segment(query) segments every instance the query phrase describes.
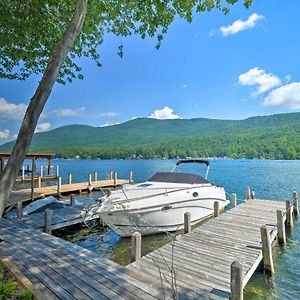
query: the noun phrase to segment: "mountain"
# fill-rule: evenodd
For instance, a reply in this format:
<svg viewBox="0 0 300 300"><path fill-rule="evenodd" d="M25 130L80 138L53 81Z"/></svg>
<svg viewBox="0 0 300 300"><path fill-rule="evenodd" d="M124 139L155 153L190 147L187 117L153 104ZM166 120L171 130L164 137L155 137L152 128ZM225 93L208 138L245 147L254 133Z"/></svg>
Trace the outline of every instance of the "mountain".
<svg viewBox="0 0 300 300"><path fill-rule="evenodd" d="M54 152L59 157L74 157L78 155L82 157L119 158L134 157L138 156L147 158L178 157L194 156L203 157L224 156L236 158L246 157L250 158L295 159L300 159L300 113L292 113L253 117L243 120L224 120L200 118L192 119L161 120L146 118L139 118L117 125L105 127L95 127L84 125L72 125L60 127L47 132L35 134L29 151L41 151ZM0 146L0 151L7 151L12 148L13 142Z"/></svg>

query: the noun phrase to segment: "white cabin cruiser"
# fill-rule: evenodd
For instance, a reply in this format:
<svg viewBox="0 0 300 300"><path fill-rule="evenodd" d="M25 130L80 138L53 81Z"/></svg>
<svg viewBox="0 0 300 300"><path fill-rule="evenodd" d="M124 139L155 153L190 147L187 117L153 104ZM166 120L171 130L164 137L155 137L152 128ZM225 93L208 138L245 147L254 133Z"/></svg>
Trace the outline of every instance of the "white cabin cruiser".
<svg viewBox="0 0 300 300"><path fill-rule="evenodd" d="M190 212L192 223L197 223L213 214L214 201L218 201L222 210L229 202L226 197L224 188L213 185L207 180L209 167L209 161L194 159L192 160L181 160L177 162L175 168L181 164L194 163L205 164L207 167L206 178L193 174L188 173L166 172L158 172L146 182L130 185L126 185L120 190L113 191L111 195L101 198L101 204L97 212L105 223L122 237L130 236L133 232L138 231L143 235L169 231L175 231L183 227L184 212Z"/></svg>

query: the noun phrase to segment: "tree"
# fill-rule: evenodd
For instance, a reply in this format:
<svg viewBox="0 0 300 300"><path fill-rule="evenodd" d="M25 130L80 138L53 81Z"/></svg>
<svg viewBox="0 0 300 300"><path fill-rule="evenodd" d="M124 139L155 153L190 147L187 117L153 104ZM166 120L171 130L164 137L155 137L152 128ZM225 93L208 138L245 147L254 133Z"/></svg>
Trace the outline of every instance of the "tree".
<svg viewBox="0 0 300 300"><path fill-rule="evenodd" d="M0 2L0 78L24 80L34 73L43 75L34 95L31 99L23 120L17 139L10 158L0 178L0 217L4 212L5 202L9 196L18 173L29 147L40 115L46 103L55 82L63 83L70 82L75 78L82 79L81 69L77 63L78 59L83 56L90 57L101 67L98 49L102 42L105 33L112 33L120 36L139 35L143 38L156 36L158 48L169 26L176 16L192 21L194 12L203 12L218 9L225 13L229 12L229 5L235 4L239 0L147 0L143 1L129 0L47 0L43 1L35 0L28 1L8 0ZM252 0L242 0L243 4L247 7L251 6ZM121 44L118 48L118 54L122 57L124 48Z"/></svg>

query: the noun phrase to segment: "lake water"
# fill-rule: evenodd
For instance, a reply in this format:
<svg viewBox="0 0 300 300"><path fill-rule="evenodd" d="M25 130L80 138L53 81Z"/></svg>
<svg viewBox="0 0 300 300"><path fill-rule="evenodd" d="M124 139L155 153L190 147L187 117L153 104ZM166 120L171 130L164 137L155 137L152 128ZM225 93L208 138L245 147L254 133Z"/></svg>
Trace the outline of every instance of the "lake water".
<svg viewBox="0 0 300 300"><path fill-rule="evenodd" d="M209 178L211 182L224 186L228 194L237 193L238 200L244 198L246 185L256 192L256 198L277 199L291 200L293 190L300 192L300 161L240 160L212 160ZM274 277L270 278L257 272L245 288L245 299L300 299L300 222L296 221L294 230L285 250L280 250L277 256L275 265L276 273ZM135 182L145 181L157 171L170 171L174 165L175 161L169 160L54 160L52 164L60 166L60 172L63 182L67 181L68 172L73 173L73 182L87 181L88 174L97 171L100 178L105 178L110 170L117 172L119 178L127 178L129 170L133 171ZM74 230L61 232L60 236L91 250L105 257L124 265L130 262L130 239L122 239L110 229L99 230L99 228L77 228L74 232ZM163 234L143 238L143 254L147 253L168 242L167 236ZM188 169L188 171L204 174L204 170L197 165ZM88 195L80 196L84 199L88 198L95 199L100 195L96 192ZM42 161L38 161L37 167L41 166Z"/></svg>

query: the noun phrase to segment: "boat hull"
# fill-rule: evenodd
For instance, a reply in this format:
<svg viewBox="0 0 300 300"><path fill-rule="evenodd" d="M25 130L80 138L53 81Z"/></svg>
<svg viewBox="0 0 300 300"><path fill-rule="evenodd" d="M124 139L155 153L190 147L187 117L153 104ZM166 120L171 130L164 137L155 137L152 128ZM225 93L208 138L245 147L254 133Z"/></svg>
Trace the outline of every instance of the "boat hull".
<svg viewBox="0 0 300 300"><path fill-rule="evenodd" d="M191 215L191 222L194 224L200 222L213 214L213 206L215 201L219 201L220 209L223 209L230 202L222 198L215 198L205 199L196 199L184 200L179 203L171 203L167 205L150 207L142 209L136 209L128 210L124 209L115 211L101 212L100 216L105 223L122 237L126 237L137 231L144 235L152 234L166 231L171 232L179 230L183 228L184 213L189 212Z"/></svg>

